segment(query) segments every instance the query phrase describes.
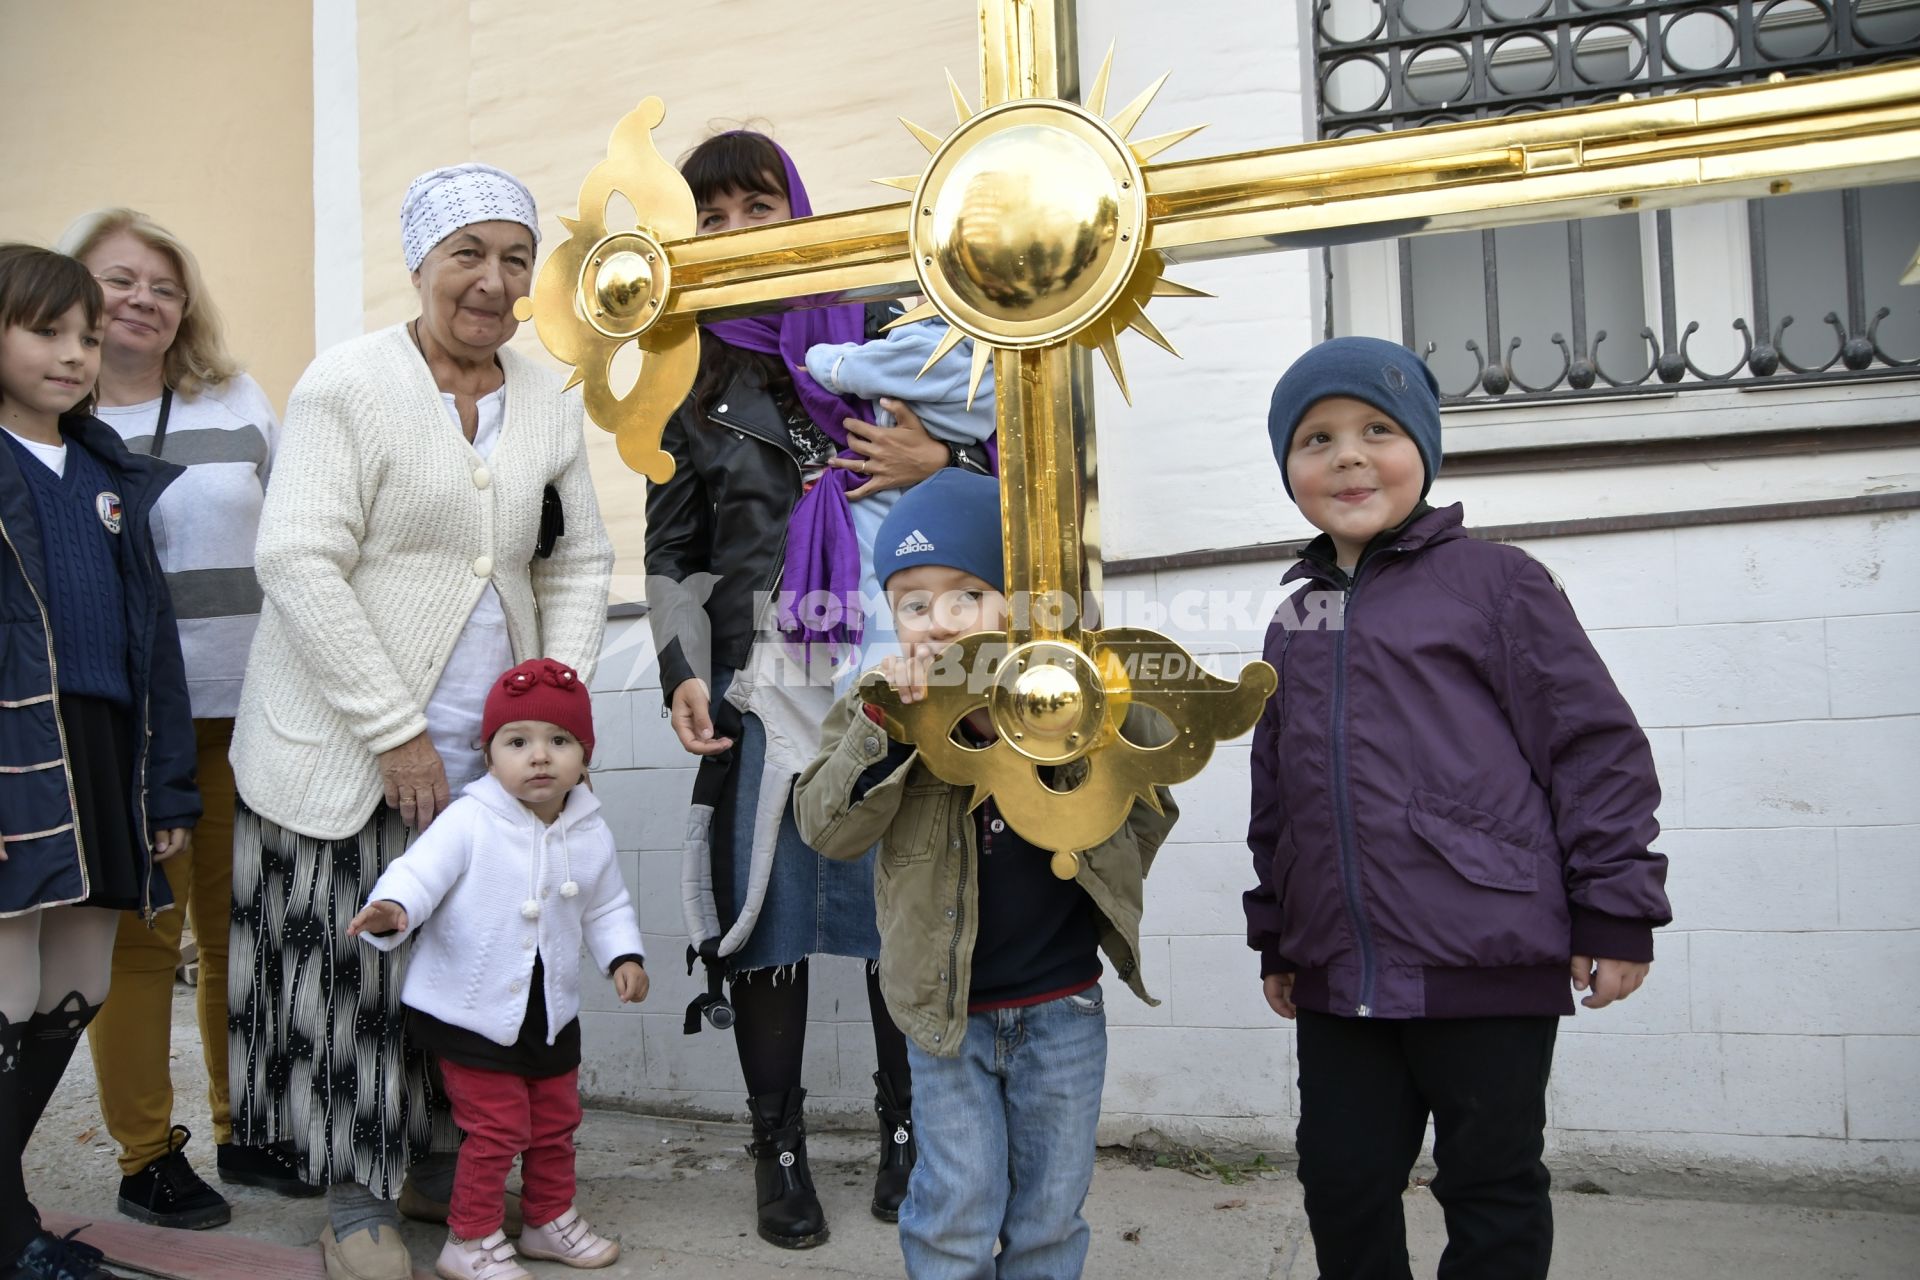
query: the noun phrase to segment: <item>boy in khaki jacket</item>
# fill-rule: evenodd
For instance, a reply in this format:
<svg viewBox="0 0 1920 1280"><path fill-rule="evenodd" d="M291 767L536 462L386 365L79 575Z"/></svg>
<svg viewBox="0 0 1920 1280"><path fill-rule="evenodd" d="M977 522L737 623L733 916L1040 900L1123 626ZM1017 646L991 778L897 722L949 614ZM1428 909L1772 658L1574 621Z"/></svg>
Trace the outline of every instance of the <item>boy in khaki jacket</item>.
<svg viewBox="0 0 1920 1280"><path fill-rule="evenodd" d="M1047 855L1016 834L988 801L969 813L966 790L935 778L911 745L892 742L856 688L837 703L824 724L821 753L794 787L797 822L807 843L828 857L855 859L879 843L876 890L881 937L880 984L891 1014L909 1038L917 1160L898 1222L907 1272L915 1280L957 1277L1072 1277L1081 1274L1090 1236L1080 1212L1091 1180L1106 1055L1101 949L1137 996L1154 1005L1139 976L1139 929L1145 873L1178 813L1168 792L1159 791L1164 816L1138 804L1115 836L1081 855L1074 880L1055 879ZM874 554L904 652L881 667L903 702L920 700L940 650L963 636L1006 627L998 482L949 468L906 493L881 527ZM993 728L982 710L967 717L955 732L976 746L992 740Z"/></svg>

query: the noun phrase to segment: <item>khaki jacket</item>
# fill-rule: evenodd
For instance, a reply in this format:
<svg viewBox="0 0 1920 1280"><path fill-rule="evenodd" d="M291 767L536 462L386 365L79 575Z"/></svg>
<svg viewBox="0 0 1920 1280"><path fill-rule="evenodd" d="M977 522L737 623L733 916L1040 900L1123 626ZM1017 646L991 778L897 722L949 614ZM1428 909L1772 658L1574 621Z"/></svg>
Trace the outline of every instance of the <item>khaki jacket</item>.
<svg viewBox="0 0 1920 1280"><path fill-rule="evenodd" d="M878 923L882 941L879 971L881 989L896 1024L925 1051L936 1056L956 1056L963 1038L977 925L977 835L963 789L935 778L917 752L855 804L850 799L857 779L889 752L888 734L865 716L857 690L836 701L823 726L821 752L794 785L796 821L806 842L825 856L851 860L880 844L875 876ZM1137 803L1119 832L1098 847L1082 853L1076 881L1092 900L1101 917L1101 944L1118 976L1148 1005L1160 1003L1145 990L1138 969L1144 877L1178 815L1170 792L1158 788L1163 815Z"/></svg>

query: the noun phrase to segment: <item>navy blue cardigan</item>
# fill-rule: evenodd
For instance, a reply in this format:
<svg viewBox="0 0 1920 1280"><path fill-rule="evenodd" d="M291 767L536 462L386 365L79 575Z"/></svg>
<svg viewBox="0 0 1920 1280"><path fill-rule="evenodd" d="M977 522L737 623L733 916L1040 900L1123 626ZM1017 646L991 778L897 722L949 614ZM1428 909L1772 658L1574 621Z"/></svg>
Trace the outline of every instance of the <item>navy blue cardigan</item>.
<svg viewBox="0 0 1920 1280"><path fill-rule="evenodd" d="M45 606L47 574L34 504L14 450L0 449L0 650L0 838L4 838L7 861L0 863L0 917L86 899L90 888L78 838L69 758L58 714L59 691ZM151 844L155 830L194 825L202 810L195 782L196 742L174 613L152 540L150 520L157 497L183 470L177 465L129 452L116 432L89 416L73 415L60 422L69 446L88 449L120 479L126 535L123 587L125 597L135 756L131 812L144 845L145 914L172 903L164 878L152 875Z"/></svg>

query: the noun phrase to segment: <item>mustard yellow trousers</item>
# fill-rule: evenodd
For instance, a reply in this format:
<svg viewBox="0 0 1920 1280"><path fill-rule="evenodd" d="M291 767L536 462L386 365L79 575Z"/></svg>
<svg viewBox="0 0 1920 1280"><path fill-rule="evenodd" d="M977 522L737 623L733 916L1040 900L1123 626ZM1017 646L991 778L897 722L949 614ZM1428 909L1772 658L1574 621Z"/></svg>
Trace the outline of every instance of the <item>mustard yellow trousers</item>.
<svg viewBox="0 0 1920 1280"><path fill-rule="evenodd" d="M205 812L194 830L191 849L161 864L178 909L160 912L150 929L137 912L123 912L117 935L108 998L88 1032L105 1126L121 1147L119 1164L130 1176L167 1151L173 1119L173 1088L170 1073L173 986L180 957L183 924L190 919L198 952L197 1010L202 1054L207 1073L215 1144L231 1141L228 1069L228 966L235 786L228 755L233 729L232 719L196 719L197 775Z"/></svg>

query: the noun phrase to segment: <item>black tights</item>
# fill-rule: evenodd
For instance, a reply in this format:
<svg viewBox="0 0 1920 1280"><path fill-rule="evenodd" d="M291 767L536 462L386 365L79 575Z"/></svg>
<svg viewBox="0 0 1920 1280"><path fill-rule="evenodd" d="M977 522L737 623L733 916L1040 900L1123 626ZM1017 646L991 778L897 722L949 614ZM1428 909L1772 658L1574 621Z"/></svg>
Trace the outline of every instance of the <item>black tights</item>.
<svg viewBox="0 0 1920 1280"><path fill-rule="evenodd" d="M749 1095L755 1096L781 1093L801 1084L808 1008L809 966L804 959L790 968L757 970L739 976L731 983L730 998L736 1014L735 1041ZM865 978L879 1070L889 1076L902 1096L910 1094L910 1077L905 1038L893 1022L882 1000L876 970L870 964Z"/></svg>

